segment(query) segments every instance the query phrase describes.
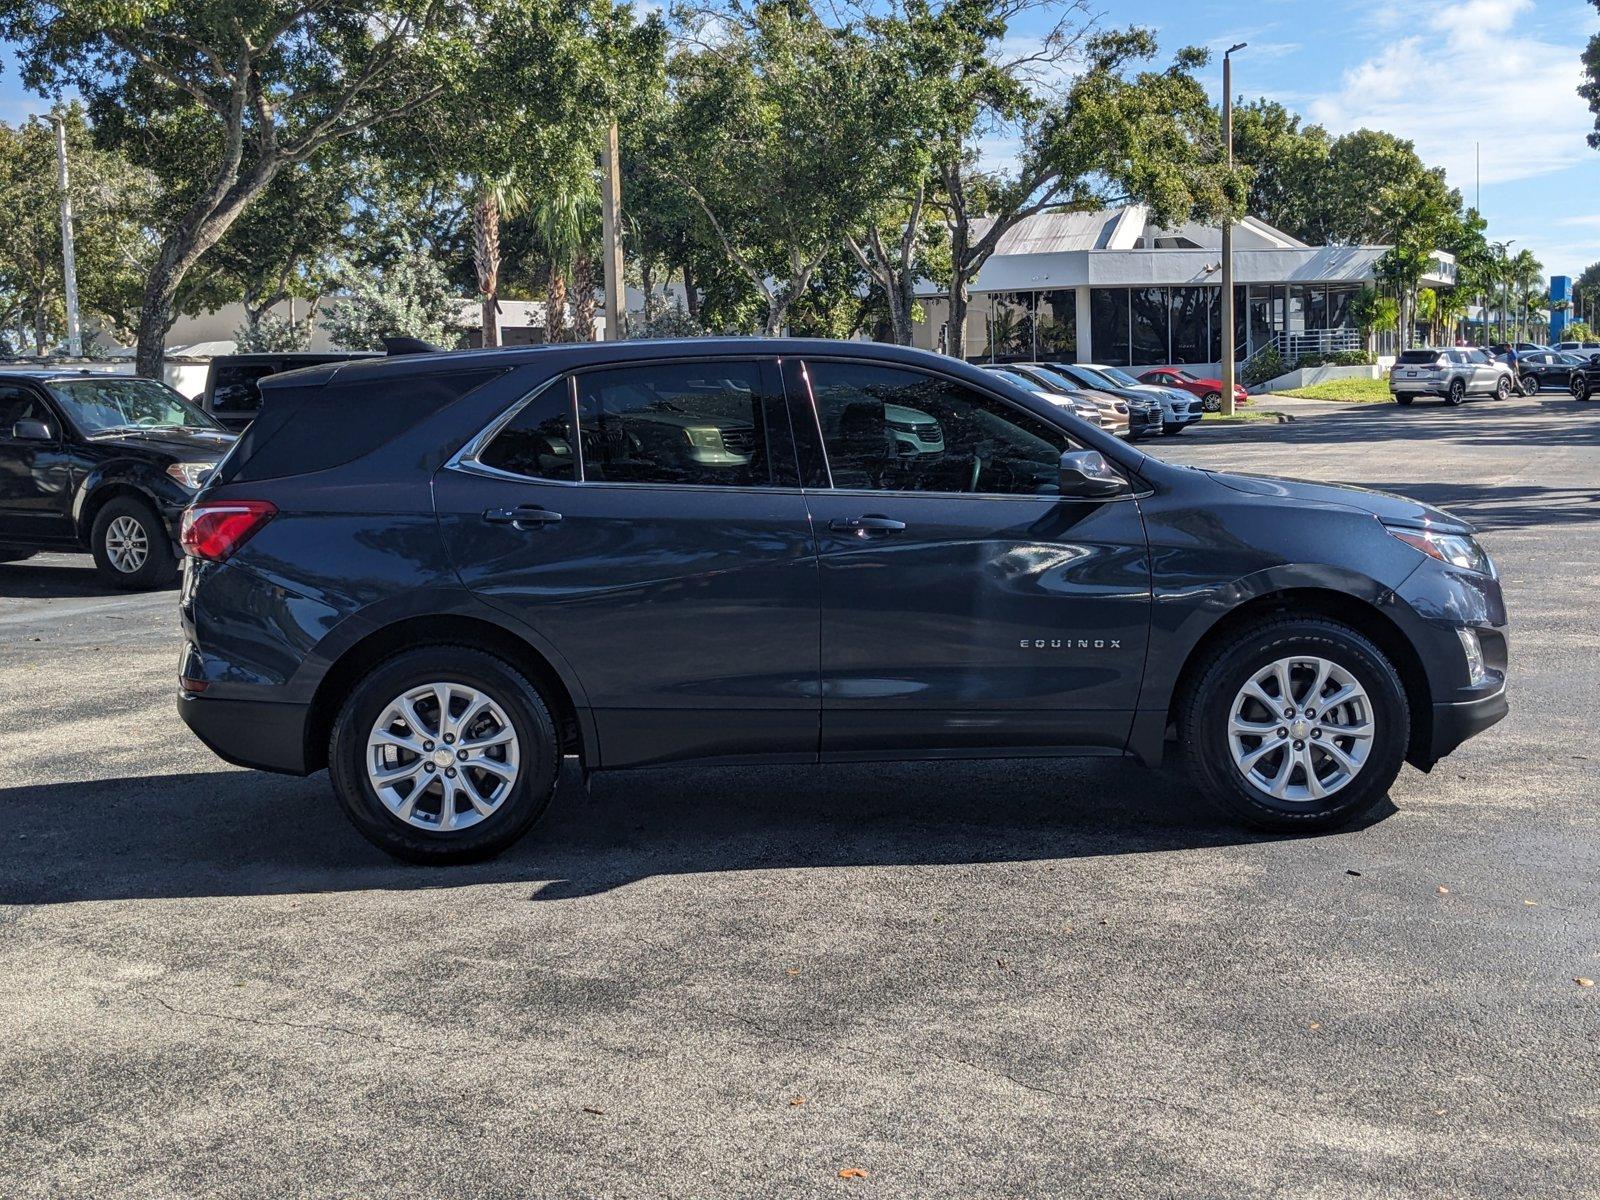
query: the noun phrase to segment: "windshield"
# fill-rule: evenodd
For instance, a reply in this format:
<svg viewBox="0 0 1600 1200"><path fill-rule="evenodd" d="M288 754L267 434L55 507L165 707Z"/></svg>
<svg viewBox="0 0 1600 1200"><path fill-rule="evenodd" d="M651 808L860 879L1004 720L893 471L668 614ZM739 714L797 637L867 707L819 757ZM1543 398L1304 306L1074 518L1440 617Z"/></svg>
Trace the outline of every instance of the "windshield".
<svg viewBox="0 0 1600 1200"><path fill-rule="evenodd" d="M1078 390L1079 386L1076 382L1047 367L1036 366L1031 368L1034 374L1043 380L1044 384L1051 390L1060 393L1068 393Z"/></svg>
<svg viewBox="0 0 1600 1200"><path fill-rule="evenodd" d="M1083 369L1106 379L1119 386L1126 387L1140 387L1145 386L1139 380L1115 367L1107 366L1096 366Z"/></svg>
<svg viewBox="0 0 1600 1200"><path fill-rule="evenodd" d="M184 429L221 431L223 427L164 384L148 379L102 376L90 378L51 381L51 389L78 428L86 435L144 429Z"/></svg>

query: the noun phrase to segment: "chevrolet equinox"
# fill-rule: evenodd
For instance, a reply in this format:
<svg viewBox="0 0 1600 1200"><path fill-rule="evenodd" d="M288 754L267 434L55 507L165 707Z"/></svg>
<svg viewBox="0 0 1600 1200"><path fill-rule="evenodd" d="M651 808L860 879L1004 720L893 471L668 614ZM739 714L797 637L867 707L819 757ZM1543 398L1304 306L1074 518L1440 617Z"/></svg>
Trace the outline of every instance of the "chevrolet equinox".
<svg viewBox="0 0 1600 1200"><path fill-rule="evenodd" d="M185 513L179 713L205 743L234 764L301 775L327 767L337 797L363 836L401 858L445 863L491 855L524 834L550 802L564 756L588 772L686 760L779 763L1034 756L1128 756L1150 766L1181 756L1199 790L1242 822L1277 830L1327 829L1367 812L1408 762L1423 770L1505 714L1506 616L1495 568L1465 522L1394 494L1171 466L987 371L913 349L857 343L741 339L575 345L398 356L314 367L263 379L261 412Z"/></svg>

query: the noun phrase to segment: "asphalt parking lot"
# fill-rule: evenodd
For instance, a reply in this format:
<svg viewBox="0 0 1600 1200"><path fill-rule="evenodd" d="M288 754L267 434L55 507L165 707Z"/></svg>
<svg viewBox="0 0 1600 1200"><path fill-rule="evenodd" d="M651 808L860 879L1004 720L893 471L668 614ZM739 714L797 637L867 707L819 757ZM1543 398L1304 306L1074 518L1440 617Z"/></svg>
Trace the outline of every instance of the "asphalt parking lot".
<svg viewBox="0 0 1600 1200"><path fill-rule="evenodd" d="M1293 423L1199 428L1154 448L1184 462L1379 485L1453 508L1478 521L1501 567L1513 620L1512 716L1424 776L1407 767L1376 820L1314 839L1251 836L1213 820L1181 778L1096 762L649 771L596 778L589 793L572 777L536 834L494 864L446 871L400 866L362 842L335 808L323 777L293 780L228 768L193 740L172 711L177 651L173 593L131 597L100 591L86 560L54 555L0 570L0 692L9 697L0 780L0 1147L0 1194L8 1196L710 1196L733 1195L1326 1197L1600 1195L1600 990L1574 981L1600 978L1600 621L1600 407L1553 395L1459 408L1295 404Z"/></svg>

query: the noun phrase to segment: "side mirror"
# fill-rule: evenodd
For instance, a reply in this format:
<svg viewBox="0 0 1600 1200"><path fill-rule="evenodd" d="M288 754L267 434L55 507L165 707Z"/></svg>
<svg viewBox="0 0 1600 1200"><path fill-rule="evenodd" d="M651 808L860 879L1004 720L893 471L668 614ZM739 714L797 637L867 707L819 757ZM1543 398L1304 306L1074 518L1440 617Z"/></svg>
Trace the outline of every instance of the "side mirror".
<svg viewBox="0 0 1600 1200"><path fill-rule="evenodd" d="M35 419L24 419L16 422L11 431L13 439L24 441L53 441L56 437L49 427L45 422Z"/></svg>
<svg viewBox="0 0 1600 1200"><path fill-rule="evenodd" d="M1104 498L1120 494L1127 490L1127 481L1112 468L1098 451L1085 450L1063 452L1060 462L1060 491L1063 496L1083 498Z"/></svg>

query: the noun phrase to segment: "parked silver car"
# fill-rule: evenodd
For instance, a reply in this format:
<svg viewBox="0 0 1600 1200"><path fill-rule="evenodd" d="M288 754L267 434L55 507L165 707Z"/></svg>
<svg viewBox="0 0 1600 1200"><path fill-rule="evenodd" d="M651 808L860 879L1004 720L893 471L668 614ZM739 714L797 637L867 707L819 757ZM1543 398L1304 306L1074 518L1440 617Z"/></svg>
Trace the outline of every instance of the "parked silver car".
<svg viewBox="0 0 1600 1200"><path fill-rule="evenodd" d="M1511 367L1492 358L1477 348L1407 349L1401 352L1390 372L1390 391L1397 404L1409 405L1419 396L1439 396L1452 406L1461 404L1469 394L1491 395L1502 401L1521 388Z"/></svg>

